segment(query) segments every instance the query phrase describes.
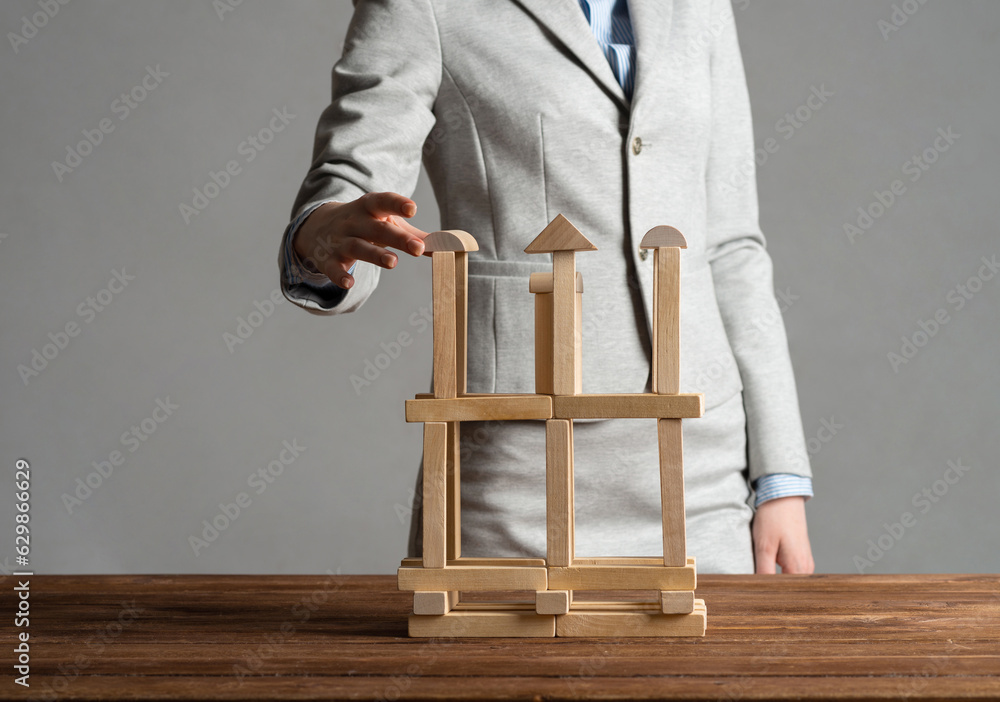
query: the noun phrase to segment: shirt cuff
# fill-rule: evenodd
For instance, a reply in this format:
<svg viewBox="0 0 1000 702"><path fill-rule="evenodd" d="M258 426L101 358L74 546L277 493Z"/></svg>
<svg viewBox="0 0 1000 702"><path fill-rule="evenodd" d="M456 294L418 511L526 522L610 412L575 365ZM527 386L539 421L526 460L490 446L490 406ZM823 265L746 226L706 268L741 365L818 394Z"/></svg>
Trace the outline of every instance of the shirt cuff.
<svg viewBox="0 0 1000 702"><path fill-rule="evenodd" d="M813 494L812 478L790 473L774 473L761 476L754 484L755 496L755 509L767 501L779 498L794 496L803 496L808 500Z"/></svg>
<svg viewBox="0 0 1000 702"><path fill-rule="evenodd" d="M310 263L302 260L293 246L293 239L301 225L316 209L332 200L314 203L301 212L288 226L284 235L284 269L289 287L305 283L316 288L321 288L332 283L328 277L320 272Z"/></svg>

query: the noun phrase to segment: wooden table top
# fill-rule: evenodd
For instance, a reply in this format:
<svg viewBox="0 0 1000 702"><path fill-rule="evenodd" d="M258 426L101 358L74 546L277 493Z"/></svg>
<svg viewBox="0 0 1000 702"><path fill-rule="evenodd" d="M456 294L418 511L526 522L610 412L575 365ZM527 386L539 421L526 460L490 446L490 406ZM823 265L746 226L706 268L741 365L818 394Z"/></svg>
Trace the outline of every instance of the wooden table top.
<svg viewBox="0 0 1000 702"><path fill-rule="evenodd" d="M724 699L1000 699L1000 575L929 575L699 576L697 596L707 601L708 629L705 638L649 639L410 639L405 636L412 595L396 591L394 576L177 576L37 576L30 578L30 691L15 684L11 666L11 616L16 607L14 578L2 578L4 667L0 673L0 699L341 699Z"/></svg>

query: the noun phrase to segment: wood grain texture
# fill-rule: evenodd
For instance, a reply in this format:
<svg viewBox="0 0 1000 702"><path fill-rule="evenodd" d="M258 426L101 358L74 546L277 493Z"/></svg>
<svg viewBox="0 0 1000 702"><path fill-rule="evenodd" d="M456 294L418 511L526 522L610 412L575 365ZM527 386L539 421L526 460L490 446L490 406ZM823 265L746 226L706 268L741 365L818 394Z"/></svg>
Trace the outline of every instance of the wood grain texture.
<svg viewBox="0 0 1000 702"><path fill-rule="evenodd" d="M451 250L432 253L432 284L433 330L433 390L436 398L455 398L457 393L456 334L455 266L455 254Z"/></svg>
<svg viewBox="0 0 1000 702"><path fill-rule="evenodd" d="M609 638L632 637L700 637L706 635L706 612L703 600L696 600L702 605L689 614L665 614L661 612L587 611L573 611L557 618L556 627L557 636L566 637L600 637Z"/></svg>
<svg viewBox="0 0 1000 702"><path fill-rule="evenodd" d="M678 567L648 566L615 566L591 565L574 566L548 568L548 589L591 590L693 590L696 586L696 574L694 564Z"/></svg>
<svg viewBox="0 0 1000 702"><path fill-rule="evenodd" d="M549 615L560 615L569 612L572 601L572 591L566 590L545 590L536 592L535 610L538 614Z"/></svg>
<svg viewBox="0 0 1000 702"><path fill-rule="evenodd" d="M413 593L413 613L417 615L443 615L452 610L459 600L459 595L458 591L419 591Z"/></svg>
<svg viewBox="0 0 1000 702"><path fill-rule="evenodd" d="M552 338L553 342L552 360L553 364L553 390L554 394L569 395L576 393L577 361L577 348L581 341L581 330L577 323L575 281L575 254L571 251L554 251L553 256L553 275L554 283L552 320L553 326Z"/></svg>
<svg viewBox="0 0 1000 702"><path fill-rule="evenodd" d="M468 254L463 252L455 253L455 304L456 326L456 389L457 395L465 394L467 390L467 370L468 314Z"/></svg>
<svg viewBox="0 0 1000 702"><path fill-rule="evenodd" d="M410 637L487 637L550 638L555 636L556 624L554 616L541 616L530 610L525 612L513 611L496 612L490 611L454 611L442 616L427 617L410 615L408 629Z"/></svg>
<svg viewBox="0 0 1000 702"><path fill-rule="evenodd" d="M639 249L654 249L664 247L670 247L687 248L686 240L682 233L674 227L666 225L659 225L648 230L641 240Z"/></svg>
<svg viewBox="0 0 1000 702"><path fill-rule="evenodd" d="M598 248L591 242L562 214L558 214L523 251L530 254L549 253L563 251L594 251Z"/></svg>
<svg viewBox="0 0 1000 702"><path fill-rule="evenodd" d="M46 575L31 577L32 642L30 691L15 686L10 666L0 673L3 699L158 700L504 699L839 700L996 700L1000 673L1000 575L710 575L700 575L698 597L707 601L712 614L704 638L492 639L408 639L406 629L413 593L397 591L393 576L291 575L267 576L171 575ZM15 611L14 578L0 578L0 611Z"/></svg>
<svg viewBox="0 0 1000 702"><path fill-rule="evenodd" d="M574 516L573 435L572 420L555 419L546 421L546 489L547 563L551 566L569 566L573 561L575 549L574 544L575 521Z"/></svg>
<svg viewBox="0 0 1000 702"><path fill-rule="evenodd" d="M436 252L463 252L479 250L478 243L472 235L462 230L441 230L429 233L423 240L425 246L424 255L431 255Z"/></svg>
<svg viewBox="0 0 1000 702"><path fill-rule="evenodd" d="M555 395L553 399L553 418L695 418L703 415L704 396L700 393L668 395L661 395L649 393L636 393L632 394L601 394Z"/></svg>
<svg viewBox="0 0 1000 702"><path fill-rule="evenodd" d="M554 392L553 385L553 293L548 293L535 294L534 309L534 342L535 392L539 394L550 394Z"/></svg>
<svg viewBox="0 0 1000 702"><path fill-rule="evenodd" d="M398 589L406 591L437 591L444 590L475 591L518 590L536 590L548 589L547 574L545 567L469 566L462 565L442 568L422 567L413 568L402 567L397 570Z"/></svg>
<svg viewBox="0 0 1000 702"><path fill-rule="evenodd" d="M428 422L424 424L423 439L423 476L422 513L423 545L422 564L424 568L440 569L445 567L447 556L447 460L446 456L447 438L447 423Z"/></svg>
<svg viewBox="0 0 1000 702"><path fill-rule="evenodd" d="M683 566L687 563L682 427L682 419L659 419L657 423L663 540L663 562L665 566Z"/></svg>
<svg viewBox="0 0 1000 702"><path fill-rule="evenodd" d="M474 557L461 557L457 559L449 559L446 564L450 566L456 565L477 566L506 566L510 567L519 566L533 566L544 567L546 563L544 558L496 558ZM421 567L423 559L408 557L401 559L400 567ZM651 559L655 561L659 561L659 559Z"/></svg>
<svg viewBox="0 0 1000 702"><path fill-rule="evenodd" d="M529 292L533 294L541 294L552 293L554 289L553 280L553 273L549 271L531 273L529 279ZM582 272L576 271L576 292L580 293L584 292Z"/></svg>
<svg viewBox="0 0 1000 702"><path fill-rule="evenodd" d="M671 247L654 249L654 331L653 335L654 391L661 394L677 394L679 390L680 358L680 324L679 320L680 300L680 248Z"/></svg>
<svg viewBox="0 0 1000 702"><path fill-rule="evenodd" d="M547 419L552 417L552 400L550 396L540 394L506 395L467 396L448 399L417 399L405 401L406 422L448 422L526 419Z"/></svg>
<svg viewBox="0 0 1000 702"><path fill-rule="evenodd" d="M448 422L447 426L446 447L446 558L450 561L461 557L461 469L460 422Z"/></svg>
<svg viewBox="0 0 1000 702"><path fill-rule="evenodd" d="M694 612L695 602L694 591L661 591L660 596L660 608L663 613L668 614L684 614Z"/></svg>

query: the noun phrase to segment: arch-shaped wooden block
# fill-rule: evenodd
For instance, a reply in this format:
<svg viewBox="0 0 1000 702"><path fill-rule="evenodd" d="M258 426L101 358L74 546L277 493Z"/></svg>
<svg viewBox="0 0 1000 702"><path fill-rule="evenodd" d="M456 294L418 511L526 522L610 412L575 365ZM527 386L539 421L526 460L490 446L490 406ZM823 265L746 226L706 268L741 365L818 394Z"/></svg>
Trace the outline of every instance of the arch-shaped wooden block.
<svg viewBox="0 0 1000 702"><path fill-rule="evenodd" d="M682 233L674 227L666 225L662 225L651 228L645 235L640 244L640 249L652 249L664 247L670 247L687 248L686 240Z"/></svg>
<svg viewBox="0 0 1000 702"><path fill-rule="evenodd" d="M478 243L472 235L462 230L442 230L430 233L424 240L425 248L424 255L429 255L435 252L449 251L458 252L479 251Z"/></svg>

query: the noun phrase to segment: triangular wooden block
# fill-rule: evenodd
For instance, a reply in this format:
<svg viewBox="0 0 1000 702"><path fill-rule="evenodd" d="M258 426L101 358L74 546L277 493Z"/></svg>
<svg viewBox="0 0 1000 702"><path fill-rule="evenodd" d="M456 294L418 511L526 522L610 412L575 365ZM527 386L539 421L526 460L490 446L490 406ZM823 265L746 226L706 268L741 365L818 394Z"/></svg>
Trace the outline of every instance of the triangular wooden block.
<svg viewBox="0 0 1000 702"><path fill-rule="evenodd" d="M680 231L673 227L664 225L660 225L652 228L648 231L641 241L639 249L652 249L664 247L670 247L687 248L686 239Z"/></svg>
<svg viewBox="0 0 1000 702"><path fill-rule="evenodd" d="M571 223L562 214L558 214L525 249L525 253L549 253L559 251L594 251L598 248L591 242Z"/></svg>

